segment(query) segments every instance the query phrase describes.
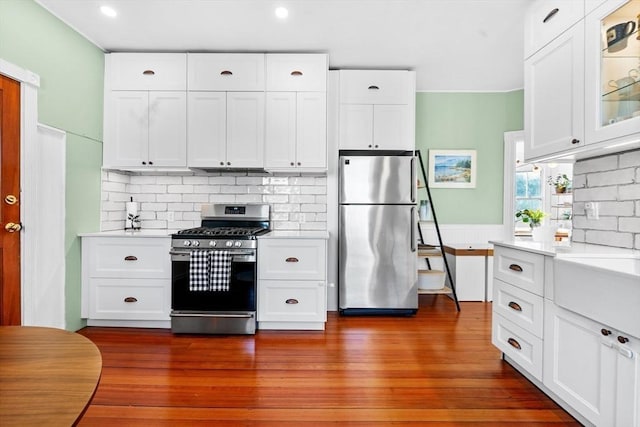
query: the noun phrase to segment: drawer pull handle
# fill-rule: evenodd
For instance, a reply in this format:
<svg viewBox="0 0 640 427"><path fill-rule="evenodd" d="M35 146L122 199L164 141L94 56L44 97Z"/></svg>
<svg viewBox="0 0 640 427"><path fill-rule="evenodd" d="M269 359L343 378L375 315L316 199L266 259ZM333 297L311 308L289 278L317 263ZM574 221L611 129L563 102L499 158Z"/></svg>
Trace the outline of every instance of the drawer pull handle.
<svg viewBox="0 0 640 427"><path fill-rule="evenodd" d="M287 257L285 261L288 263L295 263L299 262L299 259L295 257L289 257L288 259Z"/></svg>
<svg viewBox="0 0 640 427"><path fill-rule="evenodd" d="M379 90L379 87L375 85L372 85L367 88L370 90Z"/></svg>
<svg viewBox="0 0 640 427"><path fill-rule="evenodd" d="M522 307L517 303L513 301L512 301L508 303L508 306L512 309L516 311L522 311Z"/></svg>
<svg viewBox="0 0 640 427"><path fill-rule="evenodd" d="M220 72L220 75L227 76L233 75L232 71L226 70L224 70Z"/></svg>
<svg viewBox="0 0 640 427"><path fill-rule="evenodd" d="M555 8L549 12L543 20L542 22L545 23L555 16L559 11L559 9L557 8Z"/></svg>
<svg viewBox="0 0 640 427"><path fill-rule="evenodd" d="M124 302L129 303L134 303L138 301L137 298L133 297L126 297L125 299L124 297Z"/></svg>
<svg viewBox="0 0 640 427"><path fill-rule="evenodd" d="M575 145L575 144L579 144L580 142L580 140L578 139L574 139L576 138L572 139L571 143Z"/></svg>
<svg viewBox="0 0 640 427"><path fill-rule="evenodd" d="M523 270L524 269L520 266L516 264L511 264L509 267L509 269L517 272L522 272Z"/></svg>
<svg viewBox="0 0 640 427"><path fill-rule="evenodd" d="M521 350L521 346L517 340L513 338L509 338L507 341L511 346L519 350Z"/></svg>
<svg viewBox="0 0 640 427"><path fill-rule="evenodd" d="M136 261L139 259L136 256L130 255L131 256L127 256L123 259L126 261Z"/></svg>
<svg viewBox="0 0 640 427"><path fill-rule="evenodd" d="M618 342L622 343L623 344L627 343L628 341L629 343L629 339L626 337L622 336L618 336L617 338Z"/></svg>
<svg viewBox="0 0 640 427"><path fill-rule="evenodd" d="M303 74L303 72L296 70L295 70L290 73L291 76L302 76Z"/></svg>
<svg viewBox="0 0 640 427"><path fill-rule="evenodd" d="M141 73L146 76L151 76L155 75L155 72L152 70L151 70L147 69L149 70L145 70Z"/></svg>
<svg viewBox="0 0 640 427"><path fill-rule="evenodd" d="M603 328L601 329L601 333L603 336L607 336L611 335L612 332L610 330Z"/></svg>
<svg viewBox="0 0 640 427"><path fill-rule="evenodd" d="M287 304L294 305L292 304L297 304L300 302L296 299L292 298L288 299L284 302Z"/></svg>

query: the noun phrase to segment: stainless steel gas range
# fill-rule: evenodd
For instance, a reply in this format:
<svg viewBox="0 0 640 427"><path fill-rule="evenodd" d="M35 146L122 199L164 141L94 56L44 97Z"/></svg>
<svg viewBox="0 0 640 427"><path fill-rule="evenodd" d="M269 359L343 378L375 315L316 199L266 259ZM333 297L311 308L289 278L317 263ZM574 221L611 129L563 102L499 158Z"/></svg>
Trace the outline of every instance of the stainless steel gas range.
<svg viewBox="0 0 640 427"><path fill-rule="evenodd" d="M201 227L179 231L172 235L171 260L172 271L171 328L174 333L220 334L254 334L256 329L257 260L257 236L269 231L269 204L208 204L201 207Z"/></svg>

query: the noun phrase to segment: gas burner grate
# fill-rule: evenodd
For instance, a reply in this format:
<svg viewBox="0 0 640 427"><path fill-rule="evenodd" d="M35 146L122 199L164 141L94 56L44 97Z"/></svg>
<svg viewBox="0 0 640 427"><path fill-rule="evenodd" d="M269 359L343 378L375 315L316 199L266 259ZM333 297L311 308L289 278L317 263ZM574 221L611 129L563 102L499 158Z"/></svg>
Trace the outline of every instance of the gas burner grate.
<svg viewBox="0 0 640 427"><path fill-rule="evenodd" d="M198 227L196 228L181 230L176 233L179 235L206 236L207 237L231 237L253 236L261 234L267 231L262 227Z"/></svg>

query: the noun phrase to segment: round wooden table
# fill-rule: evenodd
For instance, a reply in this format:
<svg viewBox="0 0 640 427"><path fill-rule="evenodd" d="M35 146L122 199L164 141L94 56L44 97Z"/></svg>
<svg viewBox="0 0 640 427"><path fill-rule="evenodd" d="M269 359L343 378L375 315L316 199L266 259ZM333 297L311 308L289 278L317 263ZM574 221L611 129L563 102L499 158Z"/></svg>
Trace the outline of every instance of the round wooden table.
<svg viewBox="0 0 640 427"><path fill-rule="evenodd" d="M10 326L1 326L0 331L0 426L26 426L30 425L51 426L71 426L78 420L90 402L98 384L102 367L102 359L99 350L90 340L78 334L59 329L40 327Z"/></svg>

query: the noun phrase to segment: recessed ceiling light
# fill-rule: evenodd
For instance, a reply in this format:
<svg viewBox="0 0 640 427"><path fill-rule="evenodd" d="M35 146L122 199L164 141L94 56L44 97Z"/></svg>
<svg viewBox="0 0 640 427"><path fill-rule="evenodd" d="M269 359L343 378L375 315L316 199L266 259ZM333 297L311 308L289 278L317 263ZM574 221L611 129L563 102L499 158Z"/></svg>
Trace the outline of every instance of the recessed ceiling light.
<svg viewBox="0 0 640 427"><path fill-rule="evenodd" d="M288 17L288 10L284 7L277 7L275 10L275 15L280 19L284 19Z"/></svg>
<svg viewBox="0 0 640 427"><path fill-rule="evenodd" d="M117 14L116 10L108 6L104 5L100 7L100 11L105 15L112 18L117 16Z"/></svg>

